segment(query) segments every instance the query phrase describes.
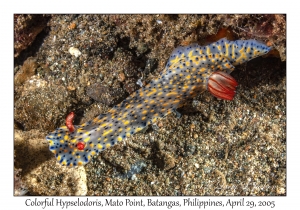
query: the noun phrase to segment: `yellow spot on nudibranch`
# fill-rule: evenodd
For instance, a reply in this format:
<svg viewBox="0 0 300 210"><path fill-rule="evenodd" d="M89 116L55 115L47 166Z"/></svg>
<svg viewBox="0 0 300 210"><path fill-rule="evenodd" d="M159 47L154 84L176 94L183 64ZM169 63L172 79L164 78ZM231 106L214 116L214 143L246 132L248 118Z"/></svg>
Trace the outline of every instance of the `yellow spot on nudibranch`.
<svg viewBox="0 0 300 210"><path fill-rule="evenodd" d="M228 57L229 52L228 47L229 49L229 43L225 43L226 52L225 56Z"/></svg>
<svg viewBox="0 0 300 210"><path fill-rule="evenodd" d="M148 97L156 93L157 91L154 87L151 92L150 92L145 95Z"/></svg>
<svg viewBox="0 0 300 210"><path fill-rule="evenodd" d="M151 104L155 104L157 102L155 100L151 100L150 103Z"/></svg>
<svg viewBox="0 0 300 210"><path fill-rule="evenodd" d="M204 67L200 69L200 72L204 72L208 69L206 68L204 68Z"/></svg>
<svg viewBox="0 0 300 210"><path fill-rule="evenodd" d="M100 127L104 127L107 126L107 123L104 123L100 125Z"/></svg>
<svg viewBox="0 0 300 210"><path fill-rule="evenodd" d="M137 133L138 132L142 130L142 128L137 128L135 129Z"/></svg>
<svg viewBox="0 0 300 210"><path fill-rule="evenodd" d="M144 104L139 104L135 107L138 109L144 106L142 105Z"/></svg>
<svg viewBox="0 0 300 210"><path fill-rule="evenodd" d="M259 54L257 49L254 49L254 53L253 51L254 56L257 56Z"/></svg>
<svg viewBox="0 0 300 210"><path fill-rule="evenodd" d="M174 96L175 94L175 96L179 94L178 93L174 91L171 91L173 92L169 92L167 95L166 93L166 97Z"/></svg>
<svg viewBox="0 0 300 210"><path fill-rule="evenodd" d="M119 136L117 139L118 141L122 141L122 137Z"/></svg>
<svg viewBox="0 0 300 210"><path fill-rule="evenodd" d="M170 60L171 65L172 64L176 64L175 63L179 62L180 58L177 56L175 56L177 57L172 60Z"/></svg>
<svg viewBox="0 0 300 210"><path fill-rule="evenodd" d="M113 129L111 129L103 133L103 136L107 136L109 133L113 132Z"/></svg>
<svg viewBox="0 0 300 210"><path fill-rule="evenodd" d="M209 55L211 53L210 48L211 47L207 47L206 53Z"/></svg>
<svg viewBox="0 0 300 210"><path fill-rule="evenodd" d="M193 54L193 50L192 50L188 53L188 57L191 58Z"/></svg>
<svg viewBox="0 0 300 210"><path fill-rule="evenodd" d="M241 54L239 58L236 59L235 63L241 62L240 61L240 60L244 59L242 58L247 59L247 57L244 51L244 48L243 48L239 51L240 53Z"/></svg>
<svg viewBox="0 0 300 210"><path fill-rule="evenodd" d="M88 142L90 139L90 137L88 137L84 139L84 142Z"/></svg>
<svg viewBox="0 0 300 210"><path fill-rule="evenodd" d="M236 55L235 57L235 49L233 45L232 47L232 54L231 52L232 56L232 59L235 59Z"/></svg>
<svg viewBox="0 0 300 210"><path fill-rule="evenodd" d="M248 54L251 50L251 48L249 46L246 51Z"/></svg>

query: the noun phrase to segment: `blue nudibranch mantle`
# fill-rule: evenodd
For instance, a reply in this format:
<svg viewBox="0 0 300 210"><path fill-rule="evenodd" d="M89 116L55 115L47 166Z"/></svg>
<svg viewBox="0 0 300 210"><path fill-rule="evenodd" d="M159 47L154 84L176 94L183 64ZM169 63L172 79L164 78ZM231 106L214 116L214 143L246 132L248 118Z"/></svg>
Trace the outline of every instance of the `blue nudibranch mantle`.
<svg viewBox="0 0 300 210"><path fill-rule="evenodd" d="M46 137L49 143L49 150L54 153L56 158L62 165L73 166L86 165L91 159L91 157L96 155L101 151L112 146L144 128L148 125L154 123L159 119L167 115L182 105L187 98L193 97L198 93L207 89L208 80L213 73L217 71L222 71L229 74L234 70L234 66L245 62L269 52L271 48L255 40L245 40L229 41L225 38L205 46L201 46L194 44L185 47L181 46L176 48L172 53L167 63L165 68L161 73L159 77L148 84L131 95L118 105L114 107L106 114L102 114L90 121L81 125L75 125L75 131L71 133L65 125L50 133ZM84 147L82 150L77 148L78 143Z"/></svg>

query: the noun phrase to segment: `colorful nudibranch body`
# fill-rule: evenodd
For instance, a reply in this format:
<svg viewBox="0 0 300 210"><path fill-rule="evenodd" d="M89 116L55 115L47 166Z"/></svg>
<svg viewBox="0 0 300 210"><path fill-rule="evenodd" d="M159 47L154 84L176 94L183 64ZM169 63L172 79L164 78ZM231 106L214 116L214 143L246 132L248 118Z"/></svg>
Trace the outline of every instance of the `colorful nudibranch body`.
<svg viewBox="0 0 300 210"><path fill-rule="evenodd" d="M74 126L75 130L72 132L65 126L60 127L45 137L49 143L49 150L54 153L56 158L62 165L73 166L77 166L84 165L90 161L92 157L96 155L103 150L112 146L144 128L148 125L154 123L159 119L167 115L182 105L186 99L194 96L198 93L207 89L207 85L210 75L216 71L222 71L228 73L234 71L234 66L245 62L269 52L270 48L263 44L255 40L245 40L229 41L224 38L216 42L205 46L201 46L194 44L187 46L180 46L173 51L164 69L159 77L129 96L121 103L113 108L106 114L101 114L93 120L83 124Z"/></svg>

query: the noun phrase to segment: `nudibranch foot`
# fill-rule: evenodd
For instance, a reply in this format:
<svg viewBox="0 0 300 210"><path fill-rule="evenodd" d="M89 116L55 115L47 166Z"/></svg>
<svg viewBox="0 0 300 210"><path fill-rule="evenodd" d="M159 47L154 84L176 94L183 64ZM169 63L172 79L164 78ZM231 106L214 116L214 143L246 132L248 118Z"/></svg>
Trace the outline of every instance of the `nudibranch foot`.
<svg viewBox="0 0 300 210"><path fill-rule="evenodd" d="M159 131L159 126L158 128L157 124L152 124L152 129L156 131Z"/></svg>
<svg viewBox="0 0 300 210"><path fill-rule="evenodd" d="M175 115L177 119L180 119L182 115L182 114L175 109L172 110L172 111Z"/></svg>

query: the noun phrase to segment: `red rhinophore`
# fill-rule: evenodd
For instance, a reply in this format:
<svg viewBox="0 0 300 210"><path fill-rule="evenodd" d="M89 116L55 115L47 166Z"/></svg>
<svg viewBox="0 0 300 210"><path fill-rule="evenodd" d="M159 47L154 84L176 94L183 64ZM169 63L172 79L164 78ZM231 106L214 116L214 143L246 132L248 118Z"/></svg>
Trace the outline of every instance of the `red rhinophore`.
<svg viewBox="0 0 300 210"><path fill-rule="evenodd" d="M232 100L235 94L235 90L238 84L234 78L228 74L224 72L220 71L217 71L212 74L208 80L208 84L207 87L211 94L218 98L226 100Z"/></svg>
<svg viewBox="0 0 300 210"><path fill-rule="evenodd" d="M69 131L70 132L74 132L75 128L73 124L73 120L75 116L74 112L70 112L66 118L66 125Z"/></svg>
<svg viewBox="0 0 300 210"><path fill-rule="evenodd" d="M76 146L78 150L84 150L85 144L82 142L78 142Z"/></svg>

